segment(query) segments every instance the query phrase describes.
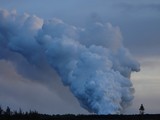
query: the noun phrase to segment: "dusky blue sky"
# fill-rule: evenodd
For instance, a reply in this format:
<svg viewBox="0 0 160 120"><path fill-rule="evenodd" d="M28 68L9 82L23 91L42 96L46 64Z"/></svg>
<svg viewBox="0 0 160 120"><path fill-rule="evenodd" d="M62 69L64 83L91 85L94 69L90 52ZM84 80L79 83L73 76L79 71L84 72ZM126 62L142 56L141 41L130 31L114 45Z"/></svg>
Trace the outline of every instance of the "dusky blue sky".
<svg viewBox="0 0 160 120"><path fill-rule="evenodd" d="M49 19L55 17L59 18L68 23L73 25L80 26L84 26L90 17L95 15L101 20L105 22L110 22L115 26L119 26L122 34L125 47L127 47L136 59L140 62L141 66L141 70L139 73L135 73L131 76L135 89L135 98L132 105L126 112L127 114L138 113L138 107L143 102L146 109L146 113L158 113L160 110L159 102L160 100L160 93L158 92L160 89L160 77L159 73L160 69L160 7L160 0L142 0L140 1L136 0L132 1L122 0L121 1L117 0L67 0L69 1L61 0L62 1L54 0L27 0L29 1L21 0L0 0L0 9L15 10L22 15L24 12L38 16L45 19ZM22 107L22 109L37 109L42 112L53 113L88 113L81 108L76 100L72 95L67 88L61 87L62 88L57 88L60 93L60 95L54 92L53 88L45 84L36 83L32 83L32 81L26 82L26 80L16 73L11 64L4 61L0 61L1 66L0 71L1 90L0 95L1 99L0 104L9 105L15 108ZM18 88L16 83L10 82L14 77L19 85L24 87ZM28 96L24 101L23 95L22 95L24 91ZM60 82L56 81L57 86L62 86ZM37 104L36 99L41 99ZM29 91L26 91L25 87L30 89ZM39 91L43 91L45 93L39 93ZM22 93L17 92L21 90ZM63 94L64 90L66 95Z"/></svg>

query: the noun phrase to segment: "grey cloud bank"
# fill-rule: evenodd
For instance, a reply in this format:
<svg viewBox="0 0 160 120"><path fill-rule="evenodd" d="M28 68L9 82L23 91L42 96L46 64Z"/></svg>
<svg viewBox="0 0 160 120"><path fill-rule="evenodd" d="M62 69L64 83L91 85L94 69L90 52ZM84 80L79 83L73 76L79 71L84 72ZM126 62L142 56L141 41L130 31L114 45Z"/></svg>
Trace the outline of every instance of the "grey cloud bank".
<svg viewBox="0 0 160 120"><path fill-rule="evenodd" d="M44 20L40 18L35 16L31 16L27 14L19 15L14 11L9 12L5 10L1 10L0 15L1 22L0 23L1 28L0 29L0 44L0 50L0 58L11 61L17 65L17 70L21 71L26 68L22 65L24 61L23 60L21 64L17 64L18 58L13 60L17 53L27 60L36 70L31 72L37 72L36 69L39 69L43 71L49 71L49 64L56 71L62 80L64 85L68 86L74 95L78 100L81 106L90 112L101 114L112 114L121 113L127 106L131 104L133 97L133 88L132 84L130 80L130 75L132 71L139 71L139 65L131 56L127 49L123 47L120 31L118 27L114 27L109 23L102 23L98 21L94 21L89 24L84 28L78 28L74 26L66 24L61 19ZM31 79L35 76L30 74L26 69L22 75Z"/></svg>

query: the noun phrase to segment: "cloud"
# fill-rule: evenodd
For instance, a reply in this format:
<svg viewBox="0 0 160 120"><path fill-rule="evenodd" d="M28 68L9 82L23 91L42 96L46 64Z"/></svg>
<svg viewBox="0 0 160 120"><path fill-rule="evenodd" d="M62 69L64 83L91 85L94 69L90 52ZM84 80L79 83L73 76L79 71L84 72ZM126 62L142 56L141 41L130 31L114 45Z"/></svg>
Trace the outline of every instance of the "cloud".
<svg viewBox="0 0 160 120"><path fill-rule="evenodd" d="M38 5L36 1L21 1L13 0L15 1L10 1L10 5L7 1L2 2L0 6L3 8L6 8L10 10L13 9L17 9L19 13L29 12L31 14L35 14L45 19L49 19L53 17L57 17L70 24L78 26L84 27L86 23L86 19L94 14L96 14L100 16L101 22L111 21L113 25L117 25L120 27L122 35L123 35L124 41L123 41L127 48L129 48L132 53L136 56L145 56L149 55L150 56L154 54L155 56L158 55L159 51L159 45L158 47L160 37L159 34L160 29L159 24L160 24L159 9L159 4L160 4L159 0L153 0L129 1L123 0L119 1L103 0L98 1L96 0L80 0L82 1L75 0L63 1L65 0L60 1L52 0L46 0L45 3L44 2L43 0L38 1ZM40 8L44 8L43 10ZM17 3L22 2L19 4ZM43 5L48 4L45 6Z"/></svg>
<svg viewBox="0 0 160 120"><path fill-rule="evenodd" d="M34 80L38 75L43 76L42 79L46 78L45 74L51 71L51 67L57 72L61 79L64 85L68 86L72 93L78 100L82 107L91 112L102 114L114 114L122 112L132 101L133 97L133 89L132 84L130 80L130 75L132 71L138 71L140 70L138 62L134 60L126 48L123 47L121 34L119 27L114 27L109 23L105 23L97 21L93 21L84 28L80 28L66 23L59 19L44 20L34 15L25 14L23 15L18 15L15 11L9 12L6 10L1 10L0 15L1 20L0 27L1 35L1 39L0 43L2 43L0 47L2 49L1 54L1 59L12 61L16 66L18 72L25 77L29 78ZM20 59L12 59L17 56L18 56L19 53ZM23 70L27 64L28 65L27 70ZM13 57L9 57L11 53ZM28 72L30 70L33 72ZM18 62L21 61L21 64Z"/></svg>
<svg viewBox="0 0 160 120"><path fill-rule="evenodd" d="M66 23L78 26L85 27L86 29L86 19L91 15L96 14L100 16L97 21L100 23L104 23L111 20L113 29L115 29L117 24L120 28L120 32L123 36L123 43L139 61L142 61L142 58L153 58L153 56L159 56L160 49L159 48L160 30L159 23L160 25L159 8L159 0L153 0L129 1L123 0L119 1L101 0L100 1L94 0L69 0L67 1L63 0L59 1L53 0L45 0L47 1L39 0L32 1L30 0L26 1L18 0L1 0L0 8L6 8L10 10L15 9L21 14L25 12L39 16L45 19L51 18L56 16L61 19ZM58 89L62 85L55 85L58 81L60 79L56 73L56 72L52 70L50 66L45 64L41 66L40 64L38 68L27 61L23 56L9 50L6 44L2 39L4 39L2 35L0 35L0 46L2 45L4 47L0 47L0 54L1 54L0 58L14 62L12 63L18 72L20 74L24 77L44 84L48 83L51 89L58 90L57 95L58 94L62 99L66 97L69 101L68 95L64 96L63 94L63 90L59 90ZM105 44L105 41L97 41L96 45ZM144 69L142 65L142 74L146 70L146 66ZM85 43L87 39L85 37L85 40L81 40L81 43ZM139 77L134 78L132 75L133 79L139 80ZM151 70L154 67L149 66ZM136 76L141 76L140 74L136 74ZM135 95L138 96L137 91ZM133 109L137 111L137 108ZM82 36L87 36L86 34ZM153 64L149 62L148 64ZM136 87L137 83L134 85ZM55 82L54 84L51 82ZM149 76L152 77L152 75Z"/></svg>
<svg viewBox="0 0 160 120"><path fill-rule="evenodd" d="M158 2L159 3L149 2L144 2L146 3L142 2L118 2L120 3L115 3L114 5L119 8L120 8L123 13L135 13L135 12L139 14L138 12L143 12L141 11L145 12L149 12L149 15L151 11L154 15L153 11L154 12L159 12L160 10L160 3ZM143 13L142 15L144 16Z"/></svg>

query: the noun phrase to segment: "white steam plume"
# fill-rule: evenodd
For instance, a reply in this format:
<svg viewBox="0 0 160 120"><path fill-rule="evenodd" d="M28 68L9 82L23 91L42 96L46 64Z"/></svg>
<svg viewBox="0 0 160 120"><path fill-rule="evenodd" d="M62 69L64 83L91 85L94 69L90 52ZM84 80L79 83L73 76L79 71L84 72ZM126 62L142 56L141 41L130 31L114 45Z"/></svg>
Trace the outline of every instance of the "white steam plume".
<svg viewBox="0 0 160 120"><path fill-rule="evenodd" d="M134 90L132 84L130 80L130 75L132 71L139 71L140 67L138 63L133 59L127 49L123 47L121 34L118 27L114 27L109 23L104 24L97 21L92 22L88 24L85 28L80 28L66 24L61 20L57 19L47 20L45 21L40 18L26 14L22 15L17 15L16 11L9 12L5 10L0 10L0 59L4 59L12 61L19 61L14 59L16 53L21 55L32 65L41 69L44 69L47 64L51 65L53 69L55 69L63 81L64 85L68 86L74 95L78 100L83 108L87 109L88 111L100 114L114 114L121 113L126 106L130 105L134 97L133 94Z"/></svg>

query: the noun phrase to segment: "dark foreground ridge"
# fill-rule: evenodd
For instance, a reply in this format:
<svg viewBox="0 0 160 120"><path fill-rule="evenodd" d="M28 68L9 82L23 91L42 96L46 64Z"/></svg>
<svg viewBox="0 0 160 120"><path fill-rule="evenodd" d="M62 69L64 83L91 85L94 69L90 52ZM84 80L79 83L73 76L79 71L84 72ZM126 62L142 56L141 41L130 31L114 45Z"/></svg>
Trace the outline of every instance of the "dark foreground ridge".
<svg viewBox="0 0 160 120"><path fill-rule="evenodd" d="M26 114L21 114L7 115L3 114L5 115L0 115L0 120L160 120L160 114L153 114L137 115L74 115L70 114L62 115L50 115L34 113L30 113Z"/></svg>

